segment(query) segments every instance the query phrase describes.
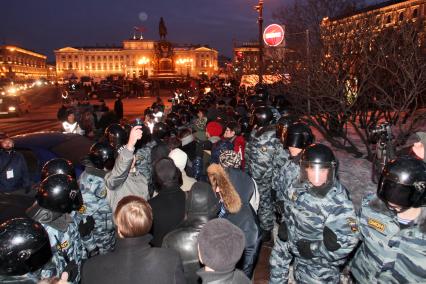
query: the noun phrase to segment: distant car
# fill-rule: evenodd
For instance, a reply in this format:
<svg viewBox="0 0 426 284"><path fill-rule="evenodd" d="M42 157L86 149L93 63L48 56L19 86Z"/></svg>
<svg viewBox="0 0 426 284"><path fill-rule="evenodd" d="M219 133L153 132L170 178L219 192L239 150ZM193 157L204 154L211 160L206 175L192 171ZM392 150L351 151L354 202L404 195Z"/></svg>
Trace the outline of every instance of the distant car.
<svg viewBox="0 0 426 284"><path fill-rule="evenodd" d="M0 115L5 116L19 116L30 111L31 105L24 96L0 96Z"/></svg>
<svg viewBox="0 0 426 284"><path fill-rule="evenodd" d="M64 158L70 160L73 164L78 178L84 169L80 162L83 157L88 154L90 148L93 143L94 142L85 137L77 134L66 134L58 132L38 132L27 134L19 135L12 137L15 143L15 149L23 155L27 163L31 180L35 183L39 182L41 170L44 164L51 159L58 157Z"/></svg>

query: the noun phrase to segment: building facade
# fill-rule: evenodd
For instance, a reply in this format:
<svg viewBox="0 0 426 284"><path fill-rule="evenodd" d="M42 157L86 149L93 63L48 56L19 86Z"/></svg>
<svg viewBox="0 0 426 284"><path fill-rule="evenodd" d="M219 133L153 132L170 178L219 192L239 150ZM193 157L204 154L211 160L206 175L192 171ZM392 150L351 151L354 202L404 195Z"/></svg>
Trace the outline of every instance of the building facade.
<svg viewBox="0 0 426 284"><path fill-rule="evenodd" d="M111 75L122 75L128 78L175 78L187 76L194 77L204 74L209 77L217 73L218 69L218 52L211 48L200 46L173 46L169 43L165 41L156 41L140 39L124 40L122 47L66 47L55 50L56 62L56 70L58 79L87 76L94 78L104 78Z"/></svg>
<svg viewBox="0 0 426 284"><path fill-rule="evenodd" d="M48 78L49 69L46 63L47 58L45 55L38 53L19 47L11 45L4 45L0 47L0 78L10 79L17 82L26 80L31 79Z"/></svg>
<svg viewBox="0 0 426 284"><path fill-rule="evenodd" d="M384 30L399 27L405 24L409 24L415 28L418 34L419 44L426 47L426 0L393 0L383 2L379 4L370 6L352 13L333 18L324 18L321 24L321 30L322 38L326 47L333 45L336 41L355 38L364 34L374 35L379 33Z"/></svg>

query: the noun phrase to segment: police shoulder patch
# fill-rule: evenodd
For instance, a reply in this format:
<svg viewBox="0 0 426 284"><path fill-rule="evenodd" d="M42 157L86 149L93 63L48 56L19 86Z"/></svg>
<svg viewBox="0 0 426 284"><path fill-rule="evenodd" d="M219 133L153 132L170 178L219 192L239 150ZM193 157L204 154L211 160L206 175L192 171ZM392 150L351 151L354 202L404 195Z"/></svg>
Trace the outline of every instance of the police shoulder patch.
<svg viewBox="0 0 426 284"><path fill-rule="evenodd" d="M385 229L385 225L377 220L372 218L369 218L368 221L368 226L382 233L384 233Z"/></svg>
<svg viewBox="0 0 426 284"><path fill-rule="evenodd" d="M350 227L352 232L354 233L358 232L358 227L355 219L350 217L348 219L347 217L347 222L349 226Z"/></svg>
<svg viewBox="0 0 426 284"><path fill-rule="evenodd" d="M86 206L84 204L79 208L78 212L82 214L86 212Z"/></svg>
<svg viewBox="0 0 426 284"><path fill-rule="evenodd" d="M57 249L60 250L66 249L69 245L68 241L67 240L62 243L57 245Z"/></svg>

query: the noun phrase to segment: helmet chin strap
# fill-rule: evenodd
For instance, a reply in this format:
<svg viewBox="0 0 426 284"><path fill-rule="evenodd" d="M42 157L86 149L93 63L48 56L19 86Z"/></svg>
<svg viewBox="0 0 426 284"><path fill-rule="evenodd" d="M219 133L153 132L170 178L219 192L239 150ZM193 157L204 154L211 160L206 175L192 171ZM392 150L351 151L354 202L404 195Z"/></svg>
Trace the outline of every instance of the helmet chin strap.
<svg viewBox="0 0 426 284"><path fill-rule="evenodd" d="M333 184L331 181L329 181L319 186L315 186L311 183L309 181L309 187L311 190L311 192L312 194L321 198L325 197L331 188Z"/></svg>
<svg viewBox="0 0 426 284"><path fill-rule="evenodd" d="M70 223L70 220L68 214L63 214L58 212L54 212L43 207L39 206L37 202L35 202L27 211L27 215L33 219L34 220L39 222L43 224L46 224L60 231L66 232L64 231L66 231L68 227L68 223Z"/></svg>

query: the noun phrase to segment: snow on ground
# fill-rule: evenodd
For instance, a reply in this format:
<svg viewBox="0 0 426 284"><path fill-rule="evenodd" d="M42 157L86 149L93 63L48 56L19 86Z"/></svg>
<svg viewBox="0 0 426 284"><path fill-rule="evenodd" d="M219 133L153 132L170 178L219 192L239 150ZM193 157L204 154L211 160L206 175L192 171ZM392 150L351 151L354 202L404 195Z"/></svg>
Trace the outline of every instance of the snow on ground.
<svg viewBox="0 0 426 284"><path fill-rule="evenodd" d="M376 192L378 186L372 182L372 176L371 172L372 168L372 164L367 159L361 158L356 158L344 151L333 147L331 145L317 130L311 127L316 137L316 141L331 147L333 150L339 162L338 174L341 182L350 192L352 201L357 209L360 207L363 196L369 191ZM360 138L355 133L354 128L348 128L348 132L354 143L362 149L363 153L366 154L365 148ZM426 121L420 128L421 131L426 131Z"/></svg>

